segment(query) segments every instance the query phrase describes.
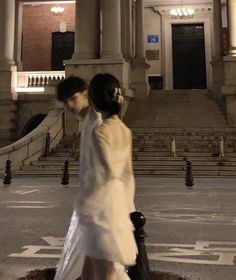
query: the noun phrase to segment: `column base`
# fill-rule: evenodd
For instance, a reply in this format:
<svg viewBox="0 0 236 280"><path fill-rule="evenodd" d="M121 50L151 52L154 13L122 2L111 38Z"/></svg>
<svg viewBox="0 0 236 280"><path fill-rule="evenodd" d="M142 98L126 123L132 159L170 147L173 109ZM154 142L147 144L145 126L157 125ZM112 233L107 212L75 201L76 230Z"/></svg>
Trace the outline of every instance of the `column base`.
<svg viewBox="0 0 236 280"><path fill-rule="evenodd" d="M132 62L131 78L132 82L132 88L134 89L135 93L135 99L142 100L146 99L148 96L150 89L148 81L147 69L150 67L149 64L146 63L146 59L144 58L134 58Z"/></svg>
<svg viewBox="0 0 236 280"><path fill-rule="evenodd" d="M0 70L0 110L1 114L0 131L0 138L10 140L15 140L16 130L17 126L16 125L16 120L17 106L16 102L17 98L17 95L15 91L17 79L16 81L17 74L15 66L9 66L7 67L1 67Z"/></svg>
<svg viewBox="0 0 236 280"><path fill-rule="evenodd" d="M17 95L15 91L17 84L17 70L16 66L10 66L6 67L0 67L0 100L15 100L17 99Z"/></svg>
<svg viewBox="0 0 236 280"><path fill-rule="evenodd" d="M14 141L16 140L17 128L17 124L16 115L18 108L16 102L11 100L1 100L0 103L1 120L0 125L0 139L6 139L4 140Z"/></svg>

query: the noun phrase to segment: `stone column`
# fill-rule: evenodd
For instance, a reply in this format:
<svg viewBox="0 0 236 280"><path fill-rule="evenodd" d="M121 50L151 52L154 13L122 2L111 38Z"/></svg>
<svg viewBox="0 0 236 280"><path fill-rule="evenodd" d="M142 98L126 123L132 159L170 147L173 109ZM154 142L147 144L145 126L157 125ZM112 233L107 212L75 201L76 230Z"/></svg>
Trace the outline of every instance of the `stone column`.
<svg viewBox="0 0 236 280"><path fill-rule="evenodd" d="M136 21L136 28L135 45L135 57L139 58L143 58L145 57L144 42L144 7L143 0L136 0Z"/></svg>
<svg viewBox="0 0 236 280"><path fill-rule="evenodd" d="M221 89L224 84L224 69L223 54L223 50L222 29L222 11L221 0L214 0L213 3L213 25L214 29L213 31L214 35L213 54L211 65L212 65L212 74L213 78L212 83L212 96L217 99L221 98L222 96Z"/></svg>
<svg viewBox="0 0 236 280"><path fill-rule="evenodd" d="M121 25L121 30L122 36L121 40L122 46L122 52L124 57L128 60L132 57L132 5L131 0L121 0L121 20L122 18Z"/></svg>
<svg viewBox="0 0 236 280"><path fill-rule="evenodd" d="M144 39L144 7L143 0L136 0L135 5L135 56L132 62L132 70L131 74L132 82L132 86L135 90L135 98L138 99L145 99L148 95L149 91L149 87L147 79L147 69L149 66L146 62L145 56Z"/></svg>
<svg viewBox="0 0 236 280"><path fill-rule="evenodd" d="M99 38L100 26L100 8L99 1L95 0L89 0L76 0L76 16L75 39L75 51L72 59L91 59L98 58L100 51L100 42Z"/></svg>
<svg viewBox="0 0 236 280"><path fill-rule="evenodd" d="M5 69L9 69L11 65L15 65L14 58L14 45L15 23L15 0L1 0L0 3L0 67Z"/></svg>
<svg viewBox="0 0 236 280"><path fill-rule="evenodd" d="M14 48L15 26L15 0L1 0L0 3L0 110L1 114L0 129L0 138L5 139L14 139L14 132L16 129L15 125L16 117L15 113L17 110L16 104L13 100L17 98L15 91L16 85L16 68L14 58Z"/></svg>
<svg viewBox="0 0 236 280"><path fill-rule="evenodd" d="M228 0L228 22L230 38L230 46L229 55L225 57L224 56L224 60L225 78L224 85L222 88L222 92L225 97L226 101L227 116L228 122L232 122L232 125L236 125L236 16L235 18L236 10L236 0Z"/></svg>
<svg viewBox="0 0 236 280"><path fill-rule="evenodd" d="M17 2L16 0L16 11L15 30L15 55L14 55L17 68L18 71L22 71L22 56L21 58L22 50L22 29L23 11L23 4L22 0L18 0Z"/></svg>
<svg viewBox="0 0 236 280"><path fill-rule="evenodd" d="M223 55L223 51L222 32L222 11L221 0L214 0L213 3L213 16L214 34L214 56L218 57L222 57Z"/></svg>
<svg viewBox="0 0 236 280"><path fill-rule="evenodd" d="M103 0L102 10L103 14L103 26L102 31L103 29L102 54L102 58L117 59L122 58L121 49L121 4L120 0Z"/></svg>
<svg viewBox="0 0 236 280"><path fill-rule="evenodd" d="M236 57L236 0L228 0L228 22L229 26L230 42L230 50L229 54Z"/></svg>

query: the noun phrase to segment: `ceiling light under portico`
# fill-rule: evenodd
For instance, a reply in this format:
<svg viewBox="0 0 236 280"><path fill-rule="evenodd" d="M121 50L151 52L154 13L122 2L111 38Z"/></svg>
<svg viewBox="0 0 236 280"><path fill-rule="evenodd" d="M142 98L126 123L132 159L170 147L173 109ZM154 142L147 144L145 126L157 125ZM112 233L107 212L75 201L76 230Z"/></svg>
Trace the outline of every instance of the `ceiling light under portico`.
<svg viewBox="0 0 236 280"><path fill-rule="evenodd" d="M183 7L183 0L181 0L181 7L179 8L175 8L170 10L170 14L173 19L188 19L193 17L195 11L193 10L195 9Z"/></svg>

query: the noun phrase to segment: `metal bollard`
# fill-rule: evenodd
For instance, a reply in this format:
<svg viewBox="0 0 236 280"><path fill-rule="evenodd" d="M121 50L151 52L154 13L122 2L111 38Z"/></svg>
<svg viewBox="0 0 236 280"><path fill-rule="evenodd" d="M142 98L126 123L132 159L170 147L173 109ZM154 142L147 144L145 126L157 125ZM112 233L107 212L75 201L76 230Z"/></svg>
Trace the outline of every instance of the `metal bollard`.
<svg viewBox="0 0 236 280"><path fill-rule="evenodd" d="M188 187L192 187L194 185L192 173L192 164L190 160L187 160L186 163L186 168L185 181L185 185Z"/></svg>
<svg viewBox="0 0 236 280"><path fill-rule="evenodd" d="M146 236L146 234L144 230L144 226L146 222L146 220L143 214L139 211L136 211L132 213L131 212L130 217L132 222L135 228L135 233L134 231L135 238L137 245L138 251L138 255L136 261L136 265L129 267L128 272L128 274L131 280L150 280L150 271L149 264L146 251L145 244L144 240Z"/></svg>
<svg viewBox="0 0 236 280"><path fill-rule="evenodd" d="M45 151L44 156L47 157L48 157L50 150L50 140L51 136L50 138L50 133L47 133L46 140Z"/></svg>
<svg viewBox="0 0 236 280"><path fill-rule="evenodd" d="M63 174L61 182L62 185L68 185L69 183L69 161L67 160L66 159L64 163Z"/></svg>
<svg viewBox="0 0 236 280"><path fill-rule="evenodd" d="M8 160L7 159L6 164L5 170L3 183L7 185L11 184L12 175L11 174L11 162L12 161Z"/></svg>

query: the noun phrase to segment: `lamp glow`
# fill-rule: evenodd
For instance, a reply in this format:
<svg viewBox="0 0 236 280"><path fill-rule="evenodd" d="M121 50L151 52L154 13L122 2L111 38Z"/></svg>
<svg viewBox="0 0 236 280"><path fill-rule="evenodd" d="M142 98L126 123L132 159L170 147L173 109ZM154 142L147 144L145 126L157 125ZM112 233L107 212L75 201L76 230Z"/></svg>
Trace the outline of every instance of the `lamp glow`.
<svg viewBox="0 0 236 280"><path fill-rule="evenodd" d="M56 7L52 7L51 9L51 12L56 15L62 14L64 12L64 8L62 7L58 7L60 6Z"/></svg>
<svg viewBox="0 0 236 280"><path fill-rule="evenodd" d="M16 88L16 92L19 93L26 93L28 92L31 93L29 92L34 93L41 93L45 92L45 88L43 87L19 87L21 88Z"/></svg>

